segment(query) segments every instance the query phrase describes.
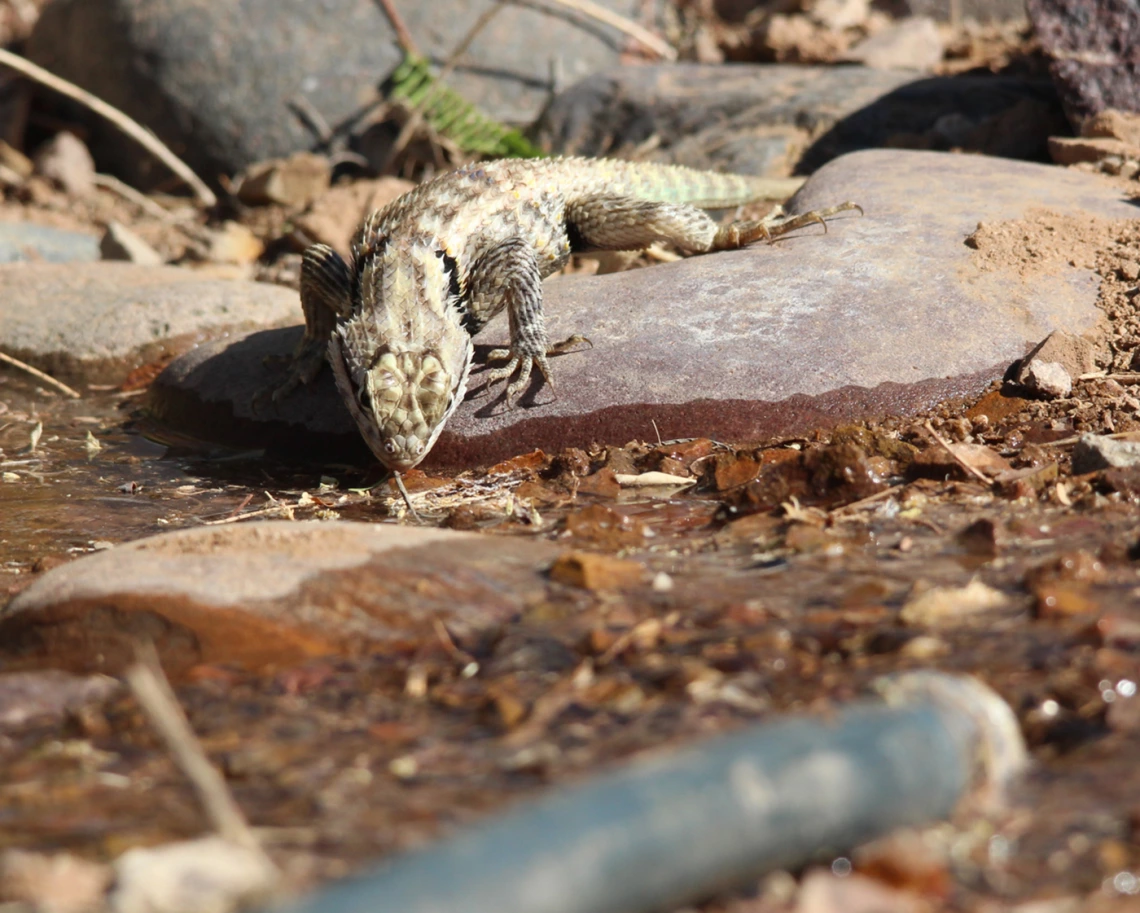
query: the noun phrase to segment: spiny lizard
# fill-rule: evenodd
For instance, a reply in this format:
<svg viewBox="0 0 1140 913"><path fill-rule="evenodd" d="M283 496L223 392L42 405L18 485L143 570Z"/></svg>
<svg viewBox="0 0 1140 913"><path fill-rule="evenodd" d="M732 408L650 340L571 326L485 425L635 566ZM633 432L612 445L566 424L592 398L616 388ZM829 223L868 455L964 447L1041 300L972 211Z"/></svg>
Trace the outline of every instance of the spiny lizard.
<svg viewBox="0 0 1140 913"><path fill-rule="evenodd" d="M509 316L510 347L493 351L488 359L507 363L485 373L489 385L505 379L508 408L525 387L534 368L553 386L547 357L586 340L578 335L551 347L547 338L542 307L542 279L564 267L573 252L590 249L638 250L664 240L689 253L739 248L761 238L768 239L857 206L851 202L794 217L735 222L720 227L703 209L724 209L775 196L789 183L664 165L577 158L506 160L469 165L425 183L367 217L353 239L349 264L327 245L313 244L303 255L300 292L307 327L288 380L273 394L275 399L316 376L326 356L343 397L369 447L386 467L399 473L423 460L465 394L473 355L472 337L503 309Z"/></svg>

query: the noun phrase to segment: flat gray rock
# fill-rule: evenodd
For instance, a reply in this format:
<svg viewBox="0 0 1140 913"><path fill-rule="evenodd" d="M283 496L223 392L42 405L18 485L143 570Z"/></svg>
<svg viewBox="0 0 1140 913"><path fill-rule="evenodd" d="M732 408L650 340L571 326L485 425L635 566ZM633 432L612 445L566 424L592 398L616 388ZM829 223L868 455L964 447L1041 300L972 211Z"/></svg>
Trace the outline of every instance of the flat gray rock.
<svg viewBox="0 0 1140 913"><path fill-rule="evenodd" d="M744 441L804 431L862 417L912 412L946 398L978 392L1053 330L1082 333L1098 324L1096 274L1068 265L1039 271L980 267L965 241L982 221L1014 220L1039 207L1111 218L1135 218L1137 212L1106 180L1062 169L975 156L872 150L845 156L815 174L792 202L796 212L854 199L867 211L834 217L826 235L815 225L779 242L614 275L558 278L547 283L545 297L551 339L582 333L592 338L594 348L552 360L559 396L532 386L519 408L506 412L499 399L479 395L481 367L472 374L472 390L445 430L425 466L485 465L530 449L688 437ZM353 459L365 451L326 369L313 387L256 414L251 405L255 392L275 382L263 356L288 352L301 331L294 327L200 347L174 363L151 386L150 409L158 418L191 435L237 445L279 448L296 456ZM479 337L478 358L507 335L504 319Z"/></svg>
<svg viewBox="0 0 1140 913"><path fill-rule="evenodd" d="M785 64L733 65L672 64L616 67L594 75L564 90L553 100L536 127L540 142L559 153L599 156L631 152L651 138L660 141L659 155L676 163L758 174L810 173L838 155L885 146L939 150L957 148L1009 157L1048 160L1047 137L1068 129L1051 81L999 76L916 77L913 73L872 69L864 66L818 67Z"/></svg>
<svg viewBox="0 0 1140 913"><path fill-rule="evenodd" d="M70 383L118 383L133 368L185 351L194 344L217 335L292 322L301 313L296 292L264 283L203 279L190 270L173 267L148 267L125 263L103 262L86 264L23 264L0 266L0 349Z"/></svg>
<svg viewBox="0 0 1140 913"><path fill-rule="evenodd" d="M79 672L120 673L131 660L134 639L148 636L160 651L165 669L175 674L198 663L233 663L251 669L297 663L314 656L392 648L430 636L436 618L459 640L502 624L549 596L545 571L562 549L551 543L514 539L506 549L500 538L428 528L344 521L267 521L183 530L132 542L72 562L45 573L0 612L0 659Z"/></svg>
<svg viewBox="0 0 1140 913"><path fill-rule="evenodd" d="M100 260L99 239L93 236L30 223L0 223L0 264L33 261L43 261L51 263L88 262Z"/></svg>
<svg viewBox="0 0 1140 913"><path fill-rule="evenodd" d="M318 149L323 142L303 111L314 110L335 131L333 152L366 125L377 90L403 59L390 22L373 0L57 0L45 8L28 43L27 56L49 70L76 83L145 124L209 182L262 160ZM557 62L562 79L574 81L617 61L628 40L616 30L569 11L545 12L508 4L473 41L446 84L497 118L524 125L535 118L551 93L552 63ZM459 44L493 0L434 0L396 5L420 51L438 64ZM89 120L95 159L123 167L137 181L147 169L164 178L164 171L113 128L96 118ZM600 5L620 15L639 19L647 13L642 0L602 0Z"/></svg>

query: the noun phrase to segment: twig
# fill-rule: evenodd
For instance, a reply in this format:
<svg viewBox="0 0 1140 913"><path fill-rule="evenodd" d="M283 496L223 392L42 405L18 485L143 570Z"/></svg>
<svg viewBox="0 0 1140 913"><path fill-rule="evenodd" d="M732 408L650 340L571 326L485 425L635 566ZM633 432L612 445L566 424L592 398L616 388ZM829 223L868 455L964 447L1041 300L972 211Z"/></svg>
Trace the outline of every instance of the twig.
<svg viewBox="0 0 1140 913"><path fill-rule="evenodd" d="M396 34L397 40L405 54L420 56L418 49L410 33L391 0L375 0L376 4L386 16Z"/></svg>
<svg viewBox="0 0 1140 913"><path fill-rule="evenodd" d="M575 11L624 33L633 38L663 59L669 61L677 60L677 52L672 46L658 36L634 22L599 5L591 0L544 0L545 3L556 4ZM533 0L527 0L528 5Z"/></svg>
<svg viewBox="0 0 1140 913"><path fill-rule="evenodd" d="M294 519L292 512L297 505L285 503L278 503L268 507L242 513L232 513L222 518L214 520L202 521L202 526L212 526L227 525L258 517L281 515L286 519Z"/></svg>
<svg viewBox="0 0 1140 913"><path fill-rule="evenodd" d="M923 425L937 443L941 445L950 455L953 460L965 471L969 474L977 478L984 484L988 486L992 484L992 480L975 467L971 466L954 451L949 441L936 432L928 419Z"/></svg>
<svg viewBox="0 0 1140 913"><path fill-rule="evenodd" d="M82 103L101 116L108 120L154 155L189 186L199 201L207 208L217 204L217 197L202 180L164 144L142 126L122 112L88 92L17 55L0 47L0 63L57 92Z"/></svg>
<svg viewBox="0 0 1140 913"><path fill-rule="evenodd" d="M1068 446L1077 443L1080 439L1080 435L1076 435L1049 442L1044 442L1040 446L1047 448ZM1105 437L1116 440L1126 440L1135 439L1137 431L1127 431L1123 432L1119 432L1098 436Z"/></svg>
<svg viewBox="0 0 1140 913"><path fill-rule="evenodd" d="M404 485L401 475L398 471L393 470L392 474L398 489L405 503L413 518L418 522L422 522L422 518L416 510Z"/></svg>
<svg viewBox="0 0 1140 913"><path fill-rule="evenodd" d="M94 177L94 183L98 186L117 194L137 206L149 215L165 222L173 221L174 217L172 213L139 191L117 178L109 174L97 173Z"/></svg>
<svg viewBox="0 0 1140 913"><path fill-rule="evenodd" d="M892 486L858 500L833 508L828 512L833 516L844 512L861 509L861 508L888 498L904 486L899 485L897 486Z"/></svg>
<svg viewBox="0 0 1140 913"><path fill-rule="evenodd" d="M321 144L327 146L333 139L336 134L321 113L305 95L298 95L290 101L290 105L298 116L313 132Z"/></svg>
<svg viewBox="0 0 1140 913"><path fill-rule="evenodd" d="M222 838L234 844L264 855L261 847L228 789L222 776L207 758L163 672L154 646L150 642L136 646L136 662L126 671L126 678L134 696L171 754L178 767L190 782L212 826ZM265 856L266 865L273 866L271 861Z"/></svg>
<svg viewBox="0 0 1140 913"><path fill-rule="evenodd" d="M428 107L444 89L444 81L454 70L458 62L477 36L503 8L505 0L495 0L492 6L485 10L449 55L440 72L411 112L408 120L403 126L380 170L385 173L402 153L425 120L424 113Z"/></svg>
<svg viewBox="0 0 1140 913"><path fill-rule="evenodd" d="M34 377L64 394L72 398L80 398L81 394L66 384L35 368L7 354L0 352L0 361L18 369Z"/></svg>

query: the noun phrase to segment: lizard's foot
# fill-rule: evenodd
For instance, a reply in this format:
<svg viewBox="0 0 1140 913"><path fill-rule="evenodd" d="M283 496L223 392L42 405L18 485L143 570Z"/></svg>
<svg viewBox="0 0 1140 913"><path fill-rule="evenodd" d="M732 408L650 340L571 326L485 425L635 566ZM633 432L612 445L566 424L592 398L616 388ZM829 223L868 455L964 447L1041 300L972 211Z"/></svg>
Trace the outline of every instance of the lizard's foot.
<svg viewBox="0 0 1140 913"><path fill-rule="evenodd" d="M566 354L578 350L579 346L593 347L592 341L586 337L578 334L575 334L562 341L549 346L546 353L549 356L556 356Z"/></svg>
<svg viewBox="0 0 1140 913"><path fill-rule="evenodd" d="M490 391L494 384L501 380L507 381L505 401L507 409L513 408L518 398L529 382L533 369L537 367L547 385L554 391L554 386L546 354L542 353L516 353L509 349L496 349L488 353L487 361L507 361L503 367L488 369L485 374L486 380L485 389Z"/></svg>
<svg viewBox="0 0 1140 913"><path fill-rule="evenodd" d="M537 367L547 385L554 392L554 385L547 357L562 355L576 350L584 345L592 348L592 342L586 337L576 334L547 347L544 354L516 353L508 348L493 349L486 357L487 362L506 360L507 364L500 368L489 369L485 372L486 382L483 388L489 391L494 384L501 380L507 380L506 402L507 408L512 408L529 381L533 368ZM510 379L517 371L517 377Z"/></svg>
<svg viewBox="0 0 1140 913"><path fill-rule="evenodd" d="M770 242L781 236L810 224L817 223L822 225L826 234L827 228L826 219L844 211L858 211L860 215L864 214L861 206L852 202L845 202L834 206L788 217L778 208L766 218L762 219L730 223L719 230L713 242L712 250L726 250L740 248L761 239Z"/></svg>
<svg viewBox="0 0 1140 913"><path fill-rule="evenodd" d="M288 397L298 386L310 384L321 370L325 360L325 349L319 342L303 337L292 356L267 356L265 363L271 365L285 361L288 366L286 379L279 383L270 383L256 392L252 403L255 414L259 412L261 407L271 402L276 403Z"/></svg>

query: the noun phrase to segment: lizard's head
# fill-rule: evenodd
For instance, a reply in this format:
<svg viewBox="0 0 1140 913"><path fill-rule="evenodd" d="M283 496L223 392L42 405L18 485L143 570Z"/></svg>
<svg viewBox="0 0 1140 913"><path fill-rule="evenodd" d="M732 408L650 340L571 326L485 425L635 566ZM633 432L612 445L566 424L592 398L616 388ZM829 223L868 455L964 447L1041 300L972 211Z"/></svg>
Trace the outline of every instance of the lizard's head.
<svg viewBox="0 0 1140 913"><path fill-rule="evenodd" d="M464 397L473 351L470 336L461 324L451 271L455 268L432 250L416 246L402 251L399 258L382 251L365 263L360 275L362 301L367 303L347 319L340 321L329 342L329 358L338 387L370 449L387 468L402 472L415 466L429 453L449 417Z"/></svg>

